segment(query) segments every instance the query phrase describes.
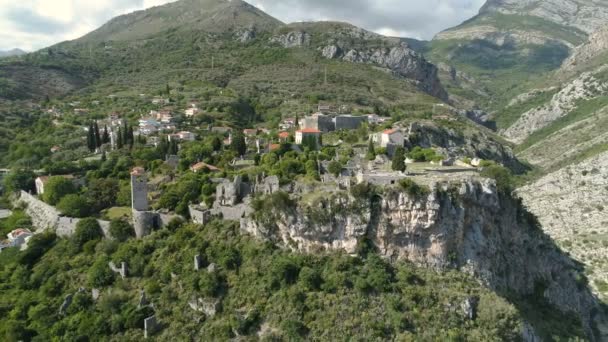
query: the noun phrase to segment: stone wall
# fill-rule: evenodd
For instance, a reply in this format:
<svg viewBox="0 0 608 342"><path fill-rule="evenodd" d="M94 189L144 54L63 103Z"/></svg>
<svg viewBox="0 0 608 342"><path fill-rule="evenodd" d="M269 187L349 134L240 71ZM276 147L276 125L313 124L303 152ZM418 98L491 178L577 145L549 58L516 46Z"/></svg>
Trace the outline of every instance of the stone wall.
<svg viewBox="0 0 608 342"><path fill-rule="evenodd" d="M31 217L33 226L38 230L43 231L49 229L54 230L59 237L69 237L73 235L76 229L76 226L80 219L63 216L56 208L40 200L36 197L26 192L22 191L19 196L16 202L21 202L27 205L25 212ZM104 236L109 237L109 221L98 220L104 234Z"/></svg>

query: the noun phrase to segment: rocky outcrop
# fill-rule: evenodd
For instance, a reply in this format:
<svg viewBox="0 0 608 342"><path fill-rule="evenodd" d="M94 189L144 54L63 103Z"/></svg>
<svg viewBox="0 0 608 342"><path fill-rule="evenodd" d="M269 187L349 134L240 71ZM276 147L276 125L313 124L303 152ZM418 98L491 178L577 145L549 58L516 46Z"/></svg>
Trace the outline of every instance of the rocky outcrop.
<svg viewBox="0 0 608 342"><path fill-rule="evenodd" d="M513 125L502 133L509 140L515 143L521 143L533 133L549 125L560 118L568 114L576 108L580 100L586 100L608 93L608 84L600 80L595 78L593 73L589 72L580 75L575 79L563 86L559 92L553 96L551 100L545 105L532 109L523 114ZM597 72L607 69L607 66L596 71Z"/></svg>
<svg viewBox="0 0 608 342"><path fill-rule="evenodd" d="M330 59L338 59L349 62L376 65L389 70L394 74L398 76L413 80L420 89L427 93L444 100L448 101L448 95L439 80L437 67L429 62L416 52L405 45L402 45L389 48L351 48L344 45L336 44L331 44L320 49L323 57Z"/></svg>
<svg viewBox="0 0 608 342"><path fill-rule="evenodd" d="M283 47L288 48L300 47L309 45L311 37L309 33L302 31L293 31L277 36L271 38L270 41L274 43L280 43Z"/></svg>
<svg viewBox="0 0 608 342"><path fill-rule="evenodd" d="M515 173L523 173L529 168L518 160L511 149L498 141L489 134L483 130L458 130L454 128L444 127L434 123L428 122L415 122L409 126L408 131L409 140L405 143L411 148L418 146L425 148L436 148L443 156L451 158L461 158L468 157L494 161L510 169Z"/></svg>
<svg viewBox="0 0 608 342"><path fill-rule="evenodd" d="M411 196L400 190L388 188L378 195L354 197L355 192L325 196L313 203L299 203L259 215L254 215L252 219L242 221L242 229L250 234L276 242L290 249L306 252L316 252L320 250L342 250L353 254L362 240L371 241L381 255L390 260L407 260L419 265L436 269L457 268L474 275L489 287L504 295L515 294L522 299L536 294L535 300L546 300L563 312L576 312L581 319L591 339L604 340L608 335L598 336L597 325L604 326L606 321L595 298L585 286L581 267L562 253L542 231L534 217L525 210L519 201L497 192L495 181L484 179L472 179L455 184L433 183L429 195Z"/></svg>
<svg viewBox="0 0 608 342"><path fill-rule="evenodd" d="M575 49L573 53L563 64L562 69L569 71L575 70L579 66L583 66L590 61L606 52L608 49L608 26L595 32L591 35L586 43Z"/></svg>

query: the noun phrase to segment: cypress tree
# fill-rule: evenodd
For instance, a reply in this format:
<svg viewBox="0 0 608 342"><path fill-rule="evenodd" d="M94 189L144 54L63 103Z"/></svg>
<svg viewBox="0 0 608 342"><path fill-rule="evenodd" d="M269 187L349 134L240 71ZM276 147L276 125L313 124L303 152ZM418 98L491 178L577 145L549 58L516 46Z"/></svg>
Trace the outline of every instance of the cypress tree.
<svg viewBox="0 0 608 342"><path fill-rule="evenodd" d="M244 136L241 132L237 132L233 138L231 145L231 149L236 152L239 156L241 156L245 155L247 151L247 147Z"/></svg>
<svg viewBox="0 0 608 342"><path fill-rule="evenodd" d="M128 126L126 121L124 121L124 123L122 131L123 137L122 135L122 140L123 144L128 144L129 139L128 130Z"/></svg>
<svg viewBox="0 0 608 342"><path fill-rule="evenodd" d="M392 160L392 169L395 171L399 171L403 172L406 170L405 157L405 150L403 147L400 147L396 148L395 153Z"/></svg>
<svg viewBox="0 0 608 342"><path fill-rule="evenodd" d="M130 147L134 147L133 146L135 142L134 137L133 128L131 126L128 128L127 135L127 141Z"/></svg>
<svg viewBox="0 0 608 342"><path fill-rule="evenodd" d="M101 137L99 129L98 123L95 121L93 125L94 131L94 135L95 147L97 148L101 147L102 143Z"/></svg>
<svg viewBox="0 0 608 342"><path fill-rule="evenodd" d="M375 147L372 140L370 138L369 142L367 154L366 156L368 160L374 160L376 157Z"/></svg>
<svg viewBox="0 0 608 342"><path fill-rule="evenodd" d="M123 135L122 130L119 126L117 136L117 140L116 145L118 149L122 149L123 147Z"/></svg>
<svg viewBox="0 0 608 342"><path fill-rule="evenodd" d="M89 150L89 151L93 152L95 150L94 131L93 125L90 122L87 134L87 146Z"/></svg>
<svg viewBox="0 0 608 342"><path fill-rule="evenodd" d="M104 129L102 139L102 143L105 144L106 144L110 143L110 139L109 132L107 126L108 125L104 125Z"/></svg>
<svg viewBox="0 0 608 342"><path fill-rule="evenodd" d="M102 163L106 161L107 159L106 152L104 151L102 152L101 161Z"/></svg>

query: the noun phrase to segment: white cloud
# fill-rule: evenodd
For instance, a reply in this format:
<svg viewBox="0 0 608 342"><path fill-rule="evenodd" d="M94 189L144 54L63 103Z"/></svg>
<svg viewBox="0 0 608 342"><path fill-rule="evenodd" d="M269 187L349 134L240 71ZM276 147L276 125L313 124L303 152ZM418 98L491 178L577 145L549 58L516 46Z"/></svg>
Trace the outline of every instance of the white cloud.
<svg viewBox="0 0 608 342"><path fill-rule="evenodd" d="M370 30L387 35L428 39L441 30L458 24L474 15L485 0L302 0L248 0L254 5L285 22L320 20L332 20L347 21ZM168 3L175 0L0 0L0 50L10 49L16 47L31 51L66 40L75 39L95 29L113 17L122 14Z"/></svg>

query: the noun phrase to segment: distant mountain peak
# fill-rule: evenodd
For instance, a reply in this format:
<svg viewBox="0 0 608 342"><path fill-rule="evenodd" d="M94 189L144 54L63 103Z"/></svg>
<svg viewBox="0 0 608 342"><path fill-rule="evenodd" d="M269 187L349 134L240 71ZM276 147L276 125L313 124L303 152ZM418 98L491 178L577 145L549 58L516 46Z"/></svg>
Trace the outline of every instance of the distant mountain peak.
<svg viewBox="0 0 608 342"><path fill-rule="evenodd" d="M284 24L251 4L241 0L181 0L174 2L124 15L114 18L97 30L83 37L84 40L114 40L123 41L143 39L170 29L177 29L197 31L206 31L212 33L221 33L229 31L234 31L244 28L255 28L262 31L271 30Z"/></svg>
<svg viewBox="0 0 608 342"><path fill-rule="evenodd" d="M0 57L6 57L19 56L28 53L18 48L14 48L14 49L4 51L0 51Z"/></svg>

